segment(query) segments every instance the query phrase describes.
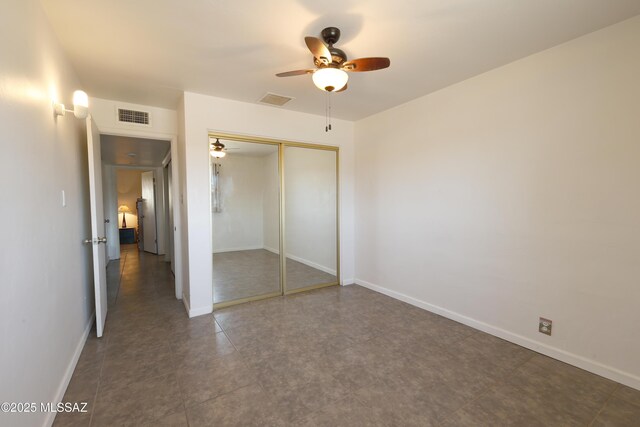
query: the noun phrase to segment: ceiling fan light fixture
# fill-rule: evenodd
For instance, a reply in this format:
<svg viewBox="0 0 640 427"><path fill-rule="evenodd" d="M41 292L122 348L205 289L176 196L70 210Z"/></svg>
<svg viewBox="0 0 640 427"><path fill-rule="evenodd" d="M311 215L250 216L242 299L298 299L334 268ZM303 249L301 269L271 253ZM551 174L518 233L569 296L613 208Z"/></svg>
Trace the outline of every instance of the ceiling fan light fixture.
<svg viewBox="0 0 640 427"><path fill-rule="evenodd" d="M346 85L348 80L348 74L344 71L337 68L328 67L326 68L321 68L313 73L312 78L315 85L320 89L324 91L333 92L338 91Z"/></svg>
<svg viewBox="0 0 640 427"><path fill-rule="evenodd" d="M214 142L212 137L209 137L210 147L210 155L215 158L221 158L225 157L226 154L224 150L225 148L224 144L220 143L218 138L215 138L215 142Z"/></svg>

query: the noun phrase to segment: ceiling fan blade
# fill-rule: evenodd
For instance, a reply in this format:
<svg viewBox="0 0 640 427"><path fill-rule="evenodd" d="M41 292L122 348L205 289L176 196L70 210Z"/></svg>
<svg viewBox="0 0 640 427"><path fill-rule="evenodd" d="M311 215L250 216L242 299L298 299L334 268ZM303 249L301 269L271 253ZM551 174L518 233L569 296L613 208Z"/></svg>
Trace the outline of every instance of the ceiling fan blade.
<svg viewBox="0 0 640 427"><path fill-rule="evenodd" d="M298 70L286 72L284 72L276 74L276 76L281 77L285 77L302 75L312 73L315 71L313 70L308 69L306 70Z"/></svg>
<svg viewBox="0 0 640 427"><path fill-rule="evenodd" d="M332 56L329 50L325 44L319 39L314 37L307 36L305 38L305 42L307 46L315 58L327 64L332 63Z"/></svg>
<svg viewBox="0 0 640 427"><path fill-rule="evenodd" d="M361 72L377 70L386 68L390 66L390 59L383 57L372 57L370 58L361 58L348 61L343 64L341 68L346 71L357 72Z"/></svg>
<svg viewBox="0 0 640 427"><path fill-rule="evenodd" d="M335 91L335 93L340 92L346 91L348 87L348 84L345 84L344 87L337 91Z"/></svg>

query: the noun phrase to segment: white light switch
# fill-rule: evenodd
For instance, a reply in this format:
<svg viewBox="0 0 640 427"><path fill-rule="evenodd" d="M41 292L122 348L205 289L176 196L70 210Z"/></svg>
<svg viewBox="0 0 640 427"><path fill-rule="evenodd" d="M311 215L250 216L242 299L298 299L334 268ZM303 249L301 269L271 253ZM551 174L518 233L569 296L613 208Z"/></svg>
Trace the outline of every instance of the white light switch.
<svg viewBox="0 0 640 427"><path fill-rule="evenodd" d="M61 194L62 207L66 207L66 195L64 189L63 191L62 189Z"/></svg>

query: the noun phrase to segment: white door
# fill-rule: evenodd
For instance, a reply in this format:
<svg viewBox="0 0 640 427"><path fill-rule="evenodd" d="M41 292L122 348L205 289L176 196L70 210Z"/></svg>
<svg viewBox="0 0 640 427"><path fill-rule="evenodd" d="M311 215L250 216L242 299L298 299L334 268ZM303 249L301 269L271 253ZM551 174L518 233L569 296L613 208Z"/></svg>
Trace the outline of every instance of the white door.
<svg viewBox="0 0 640 427"><path fill-rule="evenodd" d="M106 243L103 204L103 196L100 139L100 135L92 117L88 116L86 120L87 128L88 161L89 171L90 208L91 218L91 238L86 240L85 243L91 243L93 252L93 264L95 299L95 309L97 333L98 338L102 336L107 313L106 264L105 259Z"/></svg>
<svg viewBox="0 0 640 427"><path fill-rule="evenodd" d="M154 171L142 172L142 197L143 201L142 205L143 237L143 247L144 251L157 254L156 220L155 205L155 186Z"/></svg>

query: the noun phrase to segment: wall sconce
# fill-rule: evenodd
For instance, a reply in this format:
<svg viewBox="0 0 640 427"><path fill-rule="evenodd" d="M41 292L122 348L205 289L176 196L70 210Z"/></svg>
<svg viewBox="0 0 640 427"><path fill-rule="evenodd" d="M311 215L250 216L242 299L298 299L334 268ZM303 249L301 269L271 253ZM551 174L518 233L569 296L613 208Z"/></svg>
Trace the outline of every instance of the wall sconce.
<svg viewBox="0 0 640 427"><path fill-rule="evenodd" d="M60 103L53 103L54 112L56 116L64 116L66 112L73 112L75 117L79 119L83 119L87 117L88 113L88 96L85 92L80 90L76 90L73 95L73 110L67 110L64 104Z"/></svg>

